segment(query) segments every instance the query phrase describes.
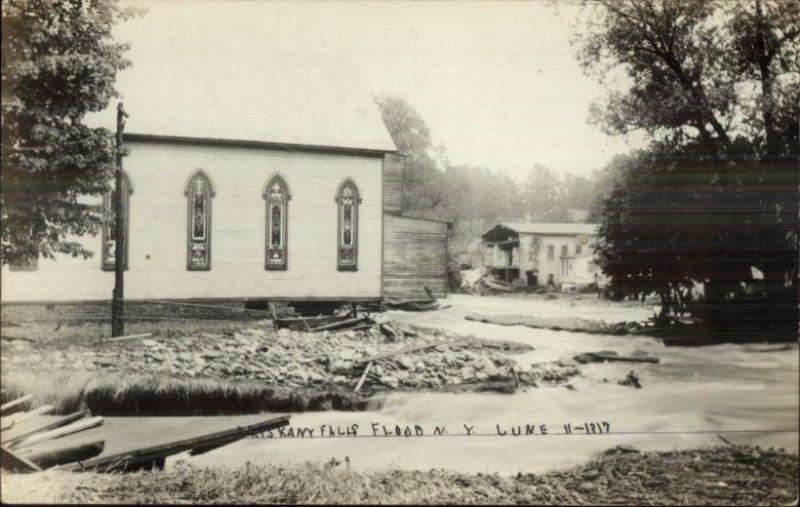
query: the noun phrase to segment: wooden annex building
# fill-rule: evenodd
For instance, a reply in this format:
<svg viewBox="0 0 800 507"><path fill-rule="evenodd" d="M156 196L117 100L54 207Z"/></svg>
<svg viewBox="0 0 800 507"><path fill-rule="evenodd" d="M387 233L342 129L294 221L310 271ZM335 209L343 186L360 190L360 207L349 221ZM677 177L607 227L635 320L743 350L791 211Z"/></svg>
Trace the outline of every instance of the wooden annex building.
<svg viewBox="0 0 800 507"><path fill-rule="evenodd" d="M129 155L124 158L125 300L243 300L359 302L426 296L425 286L440 298L447 293L446 253L447 223L408 218L401 215L403 156L398 153L373 101L346 62L317 55L263 53L245 66L220 59L209 73L208 55L196 55L176 37L165 43L155 32L139 31L163 43L133 41L132 68L121 73L118 82L129 117L124 138ZM112 194L102 199L106 226L100 235L76 238L96 253L89 260L61 255L25 266L2 267L2 303L109 301L115 279ZM115 106L88 119L92 126L115 127Z"/></svg>

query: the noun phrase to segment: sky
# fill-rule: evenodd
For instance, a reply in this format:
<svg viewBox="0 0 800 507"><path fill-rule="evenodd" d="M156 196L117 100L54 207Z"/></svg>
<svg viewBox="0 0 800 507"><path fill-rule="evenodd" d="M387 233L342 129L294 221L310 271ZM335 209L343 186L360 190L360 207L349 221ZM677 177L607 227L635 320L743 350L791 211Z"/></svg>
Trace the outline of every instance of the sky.
<svg viewBox="0 0 800 507"><path fill-rule="evenodd" d="M597 125L589 124L589 106L604 95L600 85L582 73L570 44L579 7L571 3L538 1L491 2L487 1L403 2L272 2L252 1L230 2L179 2L168 0L128 2L146 8L146 15L119 28L123 41L130 29L172 32L184 42L195 39L197 51L217 51L234 59L247 59L248 48L270 47L279 52L338 54L350 59L368 93L400 95L419 112L430 128L434 143L442 145L451 163L474 165L504 172L516 179L523 179L534 164L541 164L557 172L569 172L586 176L605 165L614 155L639 147L639 139L605 135ZM153 41L150 51L171 51L164 39ZM137 35L138 44L149 45Z"/></svg>

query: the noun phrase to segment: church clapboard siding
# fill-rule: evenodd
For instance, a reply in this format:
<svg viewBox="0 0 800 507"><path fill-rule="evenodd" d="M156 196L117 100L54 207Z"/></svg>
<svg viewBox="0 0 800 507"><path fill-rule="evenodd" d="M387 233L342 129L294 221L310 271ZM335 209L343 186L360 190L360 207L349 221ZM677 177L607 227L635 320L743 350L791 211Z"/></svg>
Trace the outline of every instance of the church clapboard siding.
<svg viewBox="0 0 800 507"><path fill-rule="evenodd" d="M372 300L381 298L382 182L383 153L372 156L299 152L287 150L243 148L234 146L140 142L129 142L130 154L123 163L135 191L130 197L129 236L129 268L125 274L125 297L129 300L166 299L291 299ZM2 302L41 302L110 300L114 279L114 272L101 270L100 236L80 238L96 255L86 260L57 255L56 260L40 259L37 271L11 272L3 266ZM208 271L188 270L186 258L187 220L185 187L190 176L201 168L211 181L215 190L211 232L211 265ZM276 172L284 178L293 196L289 202L287 270L268 271L264 268L266 208L262 193L267 180ZM348 178L357 183L360 194L358 244L359 258L357 271L337 271L337 188Z"/></svg>

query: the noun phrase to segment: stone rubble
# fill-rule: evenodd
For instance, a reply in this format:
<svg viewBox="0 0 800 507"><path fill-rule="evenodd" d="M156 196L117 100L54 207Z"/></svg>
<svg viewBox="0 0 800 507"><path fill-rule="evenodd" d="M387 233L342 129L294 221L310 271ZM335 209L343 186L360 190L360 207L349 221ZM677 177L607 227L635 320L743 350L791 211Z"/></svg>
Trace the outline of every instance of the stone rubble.
<svg viewBox="0 0 800 507"><path fill-rule="evenodd" d="M377 327L364 331L327 332L312 333L282 329L275 331L268 326L247 328L228 334L202 333L197 336L183 336L134 340L87 348L39 353L26 342L3 342L3 352L9 355L4 359L15 366L39 366L46 363L48 369L111 370L140 373L153 372L183 378L219 378L256 381L283 386L319 387L329 385L348 389L355 386L367 364L357 360L392 351L439 341L444 343L427 349L406 353L375 361L366 378L362 391L366 393L388 390L413 390L440 389L444 386L493 382L515 382L515 372L521 386L564 383L580 371L570 363L520 364L508 355L532 349L521 345L504 353L499 351L509 347L475 339L459 343L444 344L458 337L447 333L409 330L391 341L386 339Z"/></svg>

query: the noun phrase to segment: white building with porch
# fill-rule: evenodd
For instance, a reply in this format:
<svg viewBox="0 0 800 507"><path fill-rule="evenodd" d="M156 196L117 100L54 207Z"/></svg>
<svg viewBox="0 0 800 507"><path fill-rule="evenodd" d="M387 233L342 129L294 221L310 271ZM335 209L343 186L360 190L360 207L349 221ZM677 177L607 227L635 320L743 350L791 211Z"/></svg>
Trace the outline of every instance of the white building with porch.
<svg viewBox="0 0 800 507"><path fill-rule="evenodd" d="M482 235L484 254L483 259L485 268L500 279L527 287L548 285L559 287L565 284L572 284L577 287L586 286L593 283L601 283L602 275L594 260L593 245L597 237L598 225L582 223L500 223Z"/></svg>

